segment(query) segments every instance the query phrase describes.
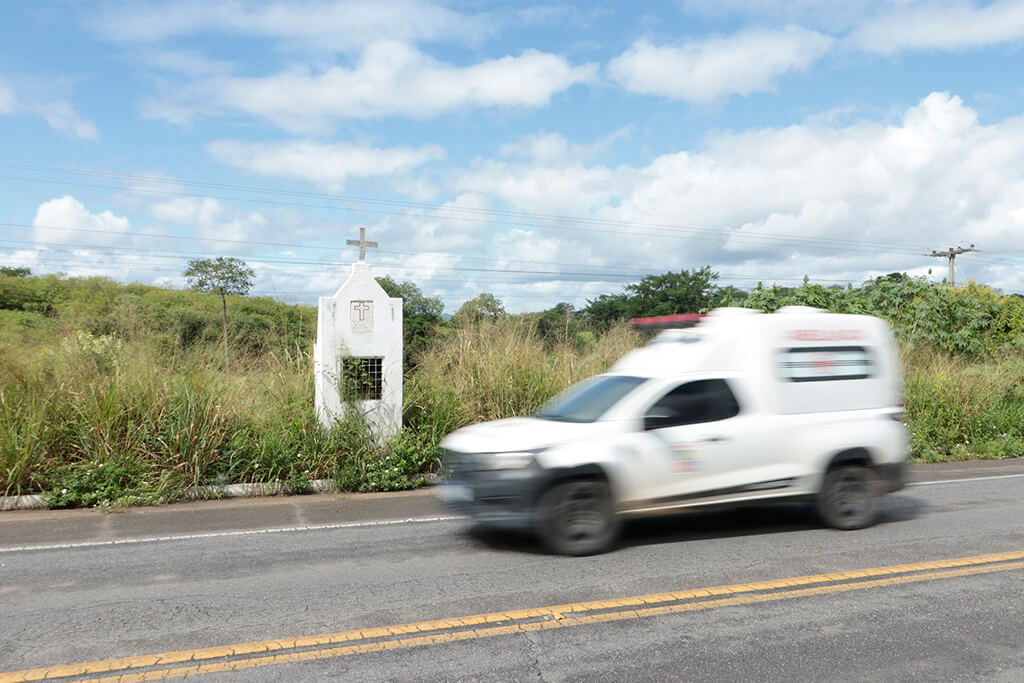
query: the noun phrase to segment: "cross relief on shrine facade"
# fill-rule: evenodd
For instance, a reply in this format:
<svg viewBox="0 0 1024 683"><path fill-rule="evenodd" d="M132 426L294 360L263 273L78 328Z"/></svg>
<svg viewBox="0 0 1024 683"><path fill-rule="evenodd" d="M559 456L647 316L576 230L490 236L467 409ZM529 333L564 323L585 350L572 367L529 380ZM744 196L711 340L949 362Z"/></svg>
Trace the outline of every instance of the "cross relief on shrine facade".
<svg viewBox="0 0 1024 683"><path fill-rule="evenodd" d="M350 304L350 315L352 331L358 333L373 333L373 300L353 300Z"/></svg>

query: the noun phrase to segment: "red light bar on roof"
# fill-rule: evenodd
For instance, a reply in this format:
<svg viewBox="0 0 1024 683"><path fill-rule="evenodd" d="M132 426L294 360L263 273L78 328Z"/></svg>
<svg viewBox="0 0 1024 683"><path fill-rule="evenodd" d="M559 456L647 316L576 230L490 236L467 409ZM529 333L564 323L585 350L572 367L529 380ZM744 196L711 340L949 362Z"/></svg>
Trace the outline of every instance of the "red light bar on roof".
<svg viewBox="0 0 1024 683"><path fill-rule="evenodd" d="M702 314L674 314L672 315L666 315L631 319L630 323L636 326L651 329L665 329L690 327L695 325L706 315Z"/></svg>

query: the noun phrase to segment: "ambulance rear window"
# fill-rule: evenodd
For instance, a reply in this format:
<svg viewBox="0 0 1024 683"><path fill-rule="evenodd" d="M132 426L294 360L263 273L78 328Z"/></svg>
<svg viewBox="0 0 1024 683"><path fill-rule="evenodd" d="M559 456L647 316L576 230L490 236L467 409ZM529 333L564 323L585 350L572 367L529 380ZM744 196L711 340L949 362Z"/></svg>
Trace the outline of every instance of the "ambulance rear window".
<svg viewBox="0 0 1024 683"><path fill-rule="evenodd" d="M777 361L778 377L784 381L799 382L810 382L866 379L873 376L875 368L871 353L867 348L860 346L821 346L817 347L798 347L779 350Z"/></svg>

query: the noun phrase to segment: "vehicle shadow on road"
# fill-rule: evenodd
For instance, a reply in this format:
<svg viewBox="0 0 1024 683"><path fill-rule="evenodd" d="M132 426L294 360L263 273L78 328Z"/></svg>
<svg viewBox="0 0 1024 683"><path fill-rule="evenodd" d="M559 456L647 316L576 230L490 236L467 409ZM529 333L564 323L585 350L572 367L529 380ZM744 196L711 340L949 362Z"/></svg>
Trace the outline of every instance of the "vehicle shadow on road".
<svg viewBox="0 0 1024 683"><path fill-rule="evenodd" d="M811 503L781 503L780 504L691 512L675 515L628 520L623 526L618 542L613 550L648 545L825 529ZM467 532L474 540L492 549L527 554L543 554L547 552L531 534L501 532L473 525ZM875 526L912 521L921 516L927 507L924 501L909 495L890 495L880 499Z"/></svg>
<svg viewBox="0 0 1024 683"><path fill-rule="evenodd" d="M700 540L826 529L817 514L814 505L809 503L780 503L780 504L695 512L656 518L631 520L623 529L618 547L627 547L684 541ZM911 521L920 516L925 507L924 501L909 496L891 495L880 500L874 526Z"/></svg>

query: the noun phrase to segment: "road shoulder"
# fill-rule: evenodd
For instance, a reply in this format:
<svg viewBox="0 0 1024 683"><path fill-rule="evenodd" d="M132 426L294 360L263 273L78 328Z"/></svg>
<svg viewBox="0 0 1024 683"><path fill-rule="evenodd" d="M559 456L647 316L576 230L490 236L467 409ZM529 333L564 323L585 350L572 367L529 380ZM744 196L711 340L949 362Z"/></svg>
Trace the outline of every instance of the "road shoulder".
<svg viewBox="0 0 1024 683"><path fill-rule="evenodd" d="M66 510L21 510L0 512L0 549L43 545L115 542L157 537L241 533L262 530L315 528L336 525L353 525L434 518L447 515L426 488L412 491L363 494L325 494L231 499L180 503L153 507L131 508L115 512L88 509ZM1024 474L1024 457L1012 460L975 461L909 465L908 483L926 485L940 482Z"/></svg>

